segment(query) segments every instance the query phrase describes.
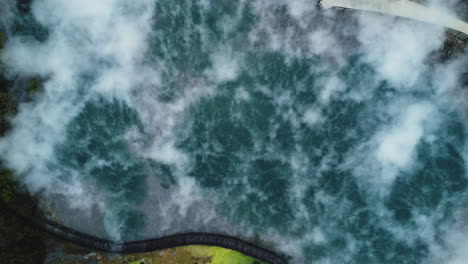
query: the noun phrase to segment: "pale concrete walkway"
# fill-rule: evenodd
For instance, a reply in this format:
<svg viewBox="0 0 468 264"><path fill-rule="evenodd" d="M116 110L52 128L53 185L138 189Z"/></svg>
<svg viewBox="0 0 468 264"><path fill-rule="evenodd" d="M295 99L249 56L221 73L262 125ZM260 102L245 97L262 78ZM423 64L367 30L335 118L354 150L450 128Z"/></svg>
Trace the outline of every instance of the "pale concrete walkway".
<svg viewBox="0 0 468 264"><path fill-rule="evenodd" d="M418 4L407 0L323 0L318 3L325 9L336 7L346 8L367 11L376 12L418 20L446 27L463 33L468 35L468 23L465 22L450 15Z"/></svg>

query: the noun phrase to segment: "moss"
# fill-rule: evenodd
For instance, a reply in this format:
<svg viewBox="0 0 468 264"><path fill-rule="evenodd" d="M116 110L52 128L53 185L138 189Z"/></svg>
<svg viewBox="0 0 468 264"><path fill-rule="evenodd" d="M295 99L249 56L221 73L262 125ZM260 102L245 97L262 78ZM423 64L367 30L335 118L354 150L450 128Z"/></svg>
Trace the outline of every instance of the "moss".
<svg viewBox="0 0 468 264"><path fill-rule="evenodd" d="M11 124L9 119L17 113L17 103L15 99L13 97L6 93L0 93L0 137L4 135L7 131L11 129Z"/></svg>
<svg viewBox="0 0 468 264"><path fill-rule="evenodd" d="M204 246L188 246L185 250L189 251L192 256L200 260L206 259L206 256L210 256L209 263L237 264L245 264L262 263L251 257L245 255L239 252L218 247Z"/></svg>
<svg viewBox="0 0 468 264"><path fill-rule="evenodd" d="M130 264L156 264L152 262L154 261L153 260L149 258L142 258L142 259L130 262Z"/></svg>
<svg viewBox="0 0 468 264"><path fill-rule="evenodd" d="M35 78L30 81L30 82L27 89L27 92L32 94L41 92L43 91L43 87L42 82L39 78Z"/></svg>
<svg viewBox="0 0 468 264"><path fill-rule="evenodd" d="M4 33L0 31L0 49L3 49L7 40L7 38L5 34L6 33Z"/></svg>
<svg viewBox="0 0 468 264"><path fill-rule="evenodd" d="M0 199L7 204L9 204L13 203L14 199L14 193L15 189L12 172L6 169L2 168L0 168Z"/></svg>

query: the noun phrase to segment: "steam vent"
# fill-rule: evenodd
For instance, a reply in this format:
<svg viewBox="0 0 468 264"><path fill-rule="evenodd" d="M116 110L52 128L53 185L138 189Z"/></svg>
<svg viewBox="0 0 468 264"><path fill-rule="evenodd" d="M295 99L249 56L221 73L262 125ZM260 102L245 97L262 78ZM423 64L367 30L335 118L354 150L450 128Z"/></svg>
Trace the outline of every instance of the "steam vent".
<svg viewBox="0 0 468 264"><path fill-rule="evenodd" d="M468 0L0 0L0 264L468 264Z"/></svg>

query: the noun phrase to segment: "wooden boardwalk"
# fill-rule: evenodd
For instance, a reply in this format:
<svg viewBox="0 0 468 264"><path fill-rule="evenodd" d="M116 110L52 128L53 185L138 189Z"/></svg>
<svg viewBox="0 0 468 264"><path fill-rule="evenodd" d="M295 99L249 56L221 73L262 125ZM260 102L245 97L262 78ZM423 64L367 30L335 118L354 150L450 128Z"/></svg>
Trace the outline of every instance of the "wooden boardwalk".
<svg viewBox="0 0 468 264"><path fill-rule="evenodd" d="M405 0L323 0L318 2L322 8L326 9L335 7L375 12L408 18L446 27L468 35L468 23L457 18L449 14L429 8L411 1Z"/></svg>

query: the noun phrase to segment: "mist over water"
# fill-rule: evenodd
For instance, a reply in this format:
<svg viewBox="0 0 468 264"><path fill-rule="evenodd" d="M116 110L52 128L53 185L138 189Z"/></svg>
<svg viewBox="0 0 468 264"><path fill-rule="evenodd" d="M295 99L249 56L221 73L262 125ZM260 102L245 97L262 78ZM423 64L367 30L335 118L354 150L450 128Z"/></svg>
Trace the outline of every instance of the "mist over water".
<svg viewBox="0 0 468 264"><path fill-rule="evenodd" d="M445 37L443 28L414 21L368 13L319 11L311 1L194 1L160 0L126 1L122 0L80 1L35 0L29 9L20 10L13 5L6 5L4 26L8 27L9 39L1 56L7 65L10 78L20 75L39 75L45 77L44 92L33 101L22 103L11 133L0 140L1 158L16 172L32 191L39 193L56 220L81 231L118 240L135 240L193 231L229 234L262 245L290 257L290 263L463 263L468 245L466 224L468 184L466 167L466 89L467 53L442 62L436 59Z"/></svg>

